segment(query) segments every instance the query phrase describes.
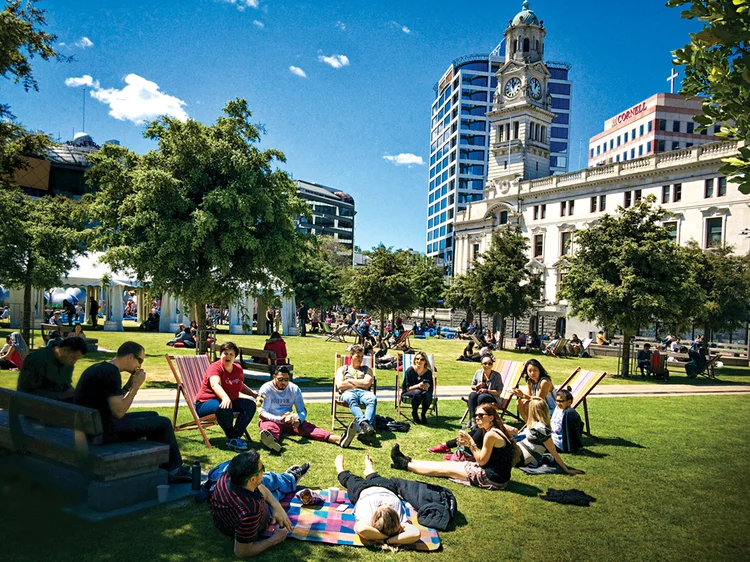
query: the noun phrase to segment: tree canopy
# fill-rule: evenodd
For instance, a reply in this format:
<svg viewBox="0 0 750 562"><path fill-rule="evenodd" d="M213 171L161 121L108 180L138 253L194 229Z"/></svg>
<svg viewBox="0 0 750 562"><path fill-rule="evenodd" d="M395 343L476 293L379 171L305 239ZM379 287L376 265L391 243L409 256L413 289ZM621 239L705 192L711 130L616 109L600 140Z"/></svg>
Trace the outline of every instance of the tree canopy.
<svg viewBox="0 0 750 562"><path fill-rule="evenodd" d="M286 285L290 280L290 271L305 251L306 236L295 231L294 217L308 214L309 208L297 195L295 184L284 171L271 168L274 161L284 161L284 154L274 149L260 150L256 145L260 139L260 130L250 122L251 114L244 99L229 101L215 124L209 126L191 119L183 122L165 115L149 124L143 135L158 142L158 149L140 156L120 146L106 145L89 159L93 165L87 175L88 181L99 187L98 193L86 195L91 219L98 222L90 241L94 248L105 251L104 259L111 267L130 272L158 292L169 292L197 306L212 302L231 302L248 290L271 289L277 279ZM201 327L206 319L200 314L197 320Z"/></svg>
<svg viewBox="0 0 750 562"><path fill-rule="evenodd" d="M743 140L750 145L750 52L748 44L750 37L750 0L668 0L667 7L689 6L681 14L684 19L698 19L704 23L703 30L690 34L690 42L684 48L673 51L675 65L685 65L685 78L682 83L681 93L691 96L706 96L703 106L704 115L695 117L695 121L705 126L716 123L723 125L718 135L731 139ZM740 192L750 195L750 146L741 147L737 156L724 159L725 164L719 171L727 175L731 181L739 183Z"/></svg>
<svg viewBox="0 0 750 562"><path fill-rule="evenodd" d="M442 269L436 265L434 259L420 254L410 254L408 259L410 272L409 279L412 285L417 305L423 312L423 320L426 316L426 309L429 307L434 307L439 299L444 296L446 287Z"/></svg>
<svg viewBox="0 0 750 562"><path fill-rule="evenodd" d="M306 250L302 255L298 263L294 264L290 272L291 278L291 285L298 303L303 301L307 306L317 308L327 308L341 301L343 292L342 287L342 277L346 269L342 266L335 267L330 255L322 240L317 237L309 237ZM319 237L324 239L329 237Z"/></svg>

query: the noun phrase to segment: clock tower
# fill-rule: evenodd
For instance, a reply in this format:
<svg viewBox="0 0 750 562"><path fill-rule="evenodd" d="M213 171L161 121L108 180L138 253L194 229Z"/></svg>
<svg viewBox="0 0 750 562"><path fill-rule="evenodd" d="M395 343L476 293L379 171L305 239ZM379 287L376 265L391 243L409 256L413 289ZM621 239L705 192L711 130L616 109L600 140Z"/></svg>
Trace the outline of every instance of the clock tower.
<svg viewBox="0 0 750 562"><path fill-rule="evenodd" d="M490 121L491 132L487 187L490 198L498 188L507 193L509 186L517 180L527 180L550 176L550 126L555 115L551 110L551 97L548 91L549 72L543 61L545 31L543 24L529 8L529 2L524 0L522 10L510 21L505 33L505 61L496 74L498 80L491 111L487 115Z"/></svg>

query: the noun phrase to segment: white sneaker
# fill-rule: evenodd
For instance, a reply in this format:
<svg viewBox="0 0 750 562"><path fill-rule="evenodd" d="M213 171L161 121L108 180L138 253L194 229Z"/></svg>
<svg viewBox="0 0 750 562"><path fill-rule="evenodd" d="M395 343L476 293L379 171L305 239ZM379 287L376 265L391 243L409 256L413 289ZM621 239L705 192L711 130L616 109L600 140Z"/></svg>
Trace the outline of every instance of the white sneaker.
<svg viewBox="0 0 750 562"><path fill-rule="evenodd" d="M262 444L272 451L277 453L281 451L281 445L278 443L269 430L264 430L260 432L260 440Z"/></svg>
<svg viewBox="0 0 750 562"><path fill-rule="evenodd" d="M342 436L339 444L341 448L348 448L353 440L357 433L356 422L352 421L348 426Z"/></svg>

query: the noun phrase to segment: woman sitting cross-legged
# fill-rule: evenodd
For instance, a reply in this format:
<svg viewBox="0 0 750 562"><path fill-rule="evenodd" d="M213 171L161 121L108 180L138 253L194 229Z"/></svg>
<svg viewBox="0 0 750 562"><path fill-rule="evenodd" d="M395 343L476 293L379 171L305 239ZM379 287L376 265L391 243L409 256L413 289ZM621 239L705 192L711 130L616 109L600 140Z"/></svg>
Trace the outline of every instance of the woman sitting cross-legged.
<svg viewBox="0 0 750 562"><path fill-rule="evenodd" d="M218 423L225 432L227 439L227 447L235 451L245 451L248 447L247 442L241 439L256 411L256 404L250 397L257 398L258 394L244 384L244 374L240 365L233 361L240 351L232 341L220 345L220 359L211 364L204 375L200 390L196 397L195 409L199 417L215 414ZM234 413L240 413L235 422Z"/></svg>
<svg viewBox="0 0 750 562"><path fill-rule="evenodd" d="M545 402L551 412L555 407L554 386L550 377L539 361L535 359L531 359L524 364L523 373L527 382L527 387L525 392L519 388L513 389L518 399L518 410L519 414L524 421L527 421L528 409L528 404L532 397L541 397Z"/></svg>
<svg viewBox="0 0 750 562"><path fill-rule="evenodd" d="M527 426L520 431L508 426L510 432L524 438L518 444L523 456L517 464L518 467L525 467L536 468L544 464L544 458L548 453L564 472L571 475L583 474L583 472L568 468L565 464L557 451L553 438L549 409L545 401L538 397L532 397L528 404Z"/></svg>
<svg viewBox="0 0 750 562"><path fill-rule="evenodd" d="M471 384L471 392L468 398L468 408L470 417L469 422L470 429L476 427L474 415L476 409L479 404L487 404L498 405L503 388L502 376L498 372L493 370L494 358L490 355L483 357L481 363L482 367L475 372Z"/></svg>
<svg viewBox="0 0 750 562"><path fill-rule="evenodd" d="M416 461L400 452L399 444L395 444L391 450L392 468L405 470L422 475L449 478L468 483L472 486L490 490L503 490L510 480L511 468L520 458L520 452L512 436L502 422L496 407L490 404L480 404L475 412L477 427L471 435L463 430L459 432L457 443L469 451L475 461L460 462L452 461Z"/></svg>
<svg viewBox="0 0 750 562"><path fill-rule="evenodd" d="M427 356L424 352L419 351L414 356L413 361L413 365L408 368L404 374L402 386L402 397L410 397L412 408L412 416L415 424L426 424L426 413L431 401L433 388L433 376ZM421 404L421 418L419 417L418 411Z"/></svg>

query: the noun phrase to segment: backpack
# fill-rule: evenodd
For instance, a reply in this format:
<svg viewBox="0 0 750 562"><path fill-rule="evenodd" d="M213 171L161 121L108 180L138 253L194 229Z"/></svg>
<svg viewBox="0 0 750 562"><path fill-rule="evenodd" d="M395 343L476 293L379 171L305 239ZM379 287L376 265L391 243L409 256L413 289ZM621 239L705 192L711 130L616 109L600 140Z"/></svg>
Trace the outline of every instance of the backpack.
<svg viewBox="0 0 750 562"><path fill-rule="evenodd" d="M382 430L394 432L408 432L410 428L410 424L407 422L399 422L390 417L387 417L376 415L375 424L376 430Z"/></svg>
<svg viewBox="0 0 750 562"><path fill-rule="evenodd" d="M209 471L207 480L202 484L200 489L196 494L194 498L197 503L204 503L209 499L218 481L227 470L231 460L228 460L221 463Z"/></svg>

